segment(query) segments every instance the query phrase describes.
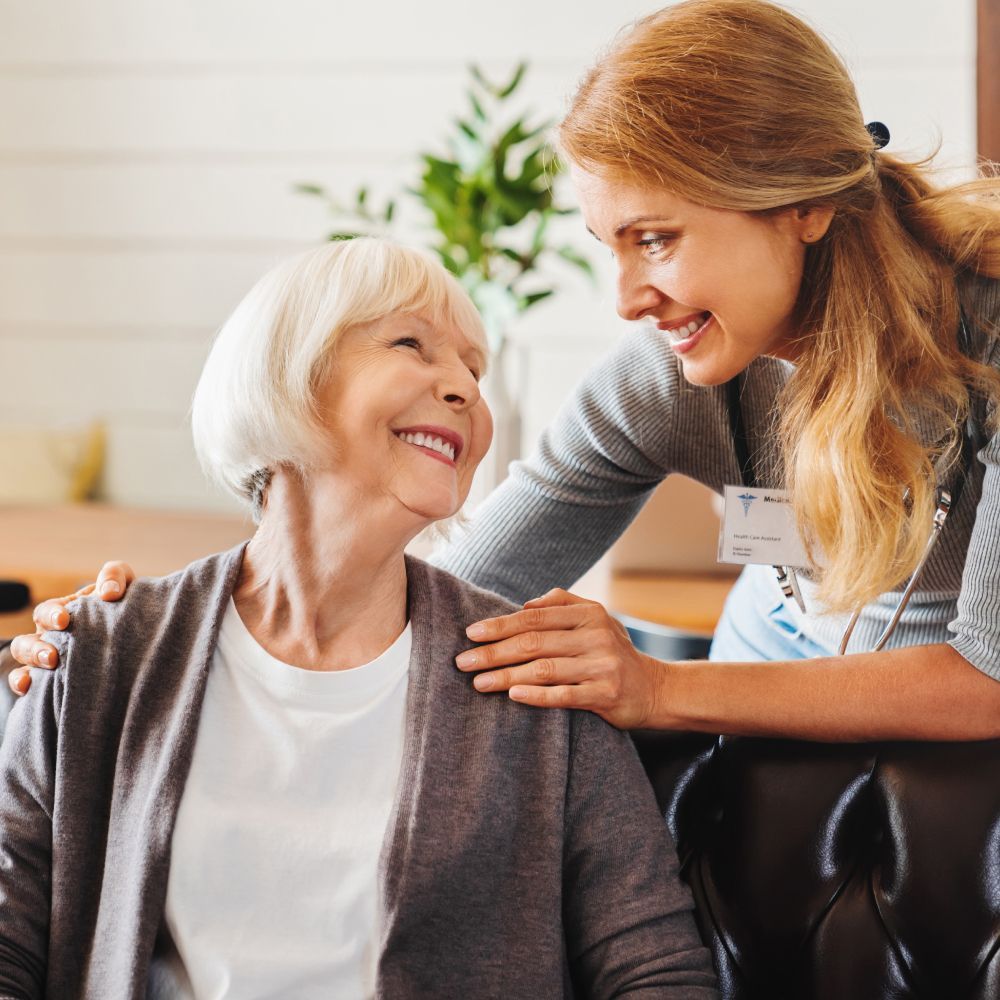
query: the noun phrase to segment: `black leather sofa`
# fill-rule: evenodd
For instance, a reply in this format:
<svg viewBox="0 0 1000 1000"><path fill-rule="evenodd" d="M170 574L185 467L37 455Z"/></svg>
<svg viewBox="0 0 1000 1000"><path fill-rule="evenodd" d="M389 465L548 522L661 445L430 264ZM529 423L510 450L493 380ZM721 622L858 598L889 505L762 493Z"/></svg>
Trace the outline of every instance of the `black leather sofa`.
<svg viewBox="0 0 1000 1000"><path fill-rule="evenodd" d="M702 938L712 950L724 998L742 1000L1000 1000L1000 741L961 744L905 743L832 745L789 741L638 732L633 737L680 854L683 875L693 890ZM0 653L0 732L7 701L6 673L14 664L5 648Z"/></svg>
<svg viewBox="0 0 1000 1000"><path fill-rule="evenodd" d="M839 744L635 732L634 739L678 848L684 876L693 890L701 935L713 953L723 996L735 1000L998 1000L1000 996L1000 742Z"/></svg>

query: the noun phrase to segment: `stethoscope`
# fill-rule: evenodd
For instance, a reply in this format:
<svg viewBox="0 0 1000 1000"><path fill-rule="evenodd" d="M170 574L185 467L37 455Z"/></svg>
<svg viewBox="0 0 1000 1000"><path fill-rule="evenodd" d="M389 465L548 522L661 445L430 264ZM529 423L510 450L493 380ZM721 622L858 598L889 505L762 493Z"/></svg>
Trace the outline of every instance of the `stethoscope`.
<svg viewBox="0 0 1000 1000"><path fill-rule="evenodd" d="M978 436L970 409L961 440L961 459L954 486L951 490L938 486L931 530L924 551L905 588L889 621L871 649L873 653L883 649L893 634L922 576L925 567L940 537L951 510L957 507L969 476L978 446ZM745 373L741 372L726 383L726 399L728 416L740 472L741 484L751 490L759 488L756 466L750 449L741 407L741 398L745 382ZM794 568L789 566L774 566L779 586L785 599L794 601L802 612L806 614L806 608L797 580ZM842 636L838 655L844 655L863 609L859 607L854 611ZM959 349L969 357L970 340L963 313L960 317Z"/></svg>

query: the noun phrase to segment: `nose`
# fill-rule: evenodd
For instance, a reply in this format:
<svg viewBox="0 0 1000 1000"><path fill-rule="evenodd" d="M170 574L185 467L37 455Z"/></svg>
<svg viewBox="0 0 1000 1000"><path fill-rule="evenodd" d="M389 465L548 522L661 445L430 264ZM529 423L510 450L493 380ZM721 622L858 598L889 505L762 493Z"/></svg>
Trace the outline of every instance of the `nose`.
<svg viewBox="0 0 1000 1000"><path fill-rule="evenodd" d="M633 321L643 318L646 314L662 305L667 297L646 279L643 269L639 266L623 261L619 264L617 279L617 312L622 319Z"/></svg>
<svg viewBox="0 0 1000 1000"><path fill-rule="evenodd" d="M481 398L480 387L474 376L462 361L458 359L456 363L450 364L438 383L438 395L440 399L457 412L464 412L476 405Z"/></svg>

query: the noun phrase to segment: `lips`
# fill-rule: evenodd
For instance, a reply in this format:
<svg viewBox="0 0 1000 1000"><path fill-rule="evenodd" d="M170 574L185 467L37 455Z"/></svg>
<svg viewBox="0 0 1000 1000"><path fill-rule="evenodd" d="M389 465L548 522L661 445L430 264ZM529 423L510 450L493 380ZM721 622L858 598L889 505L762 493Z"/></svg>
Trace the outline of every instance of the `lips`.
<svg viewBox="0 0 1000 1000"><path fill-rule="evenodd" d="M436 425L416 425L392 430L395 436L405 443L417 448L429 457L442 461L453 467L465 444L460 434L450 429Z"/></svg>
<svg viewBox="0 0 1000 1000"><path fill-rule="evenodd" d="M657 323L657 329L667 334L671 347L675 352L683 354L695 347L711 324L713 316L710 312L705 311Z"/></svg>

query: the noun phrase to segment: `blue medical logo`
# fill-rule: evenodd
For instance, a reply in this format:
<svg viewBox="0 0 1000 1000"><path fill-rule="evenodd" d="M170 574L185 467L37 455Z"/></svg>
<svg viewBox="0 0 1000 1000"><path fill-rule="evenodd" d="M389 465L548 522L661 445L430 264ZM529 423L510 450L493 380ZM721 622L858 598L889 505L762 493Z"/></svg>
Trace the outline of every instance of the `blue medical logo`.
<svg viewBox="0 0 1000 1000"><path fill-rule="evenodd" d="M747 516L751 505L757 498L754 494L745 493L738 496L738 499L741 501L744 511L745 518Z"/></svg>

